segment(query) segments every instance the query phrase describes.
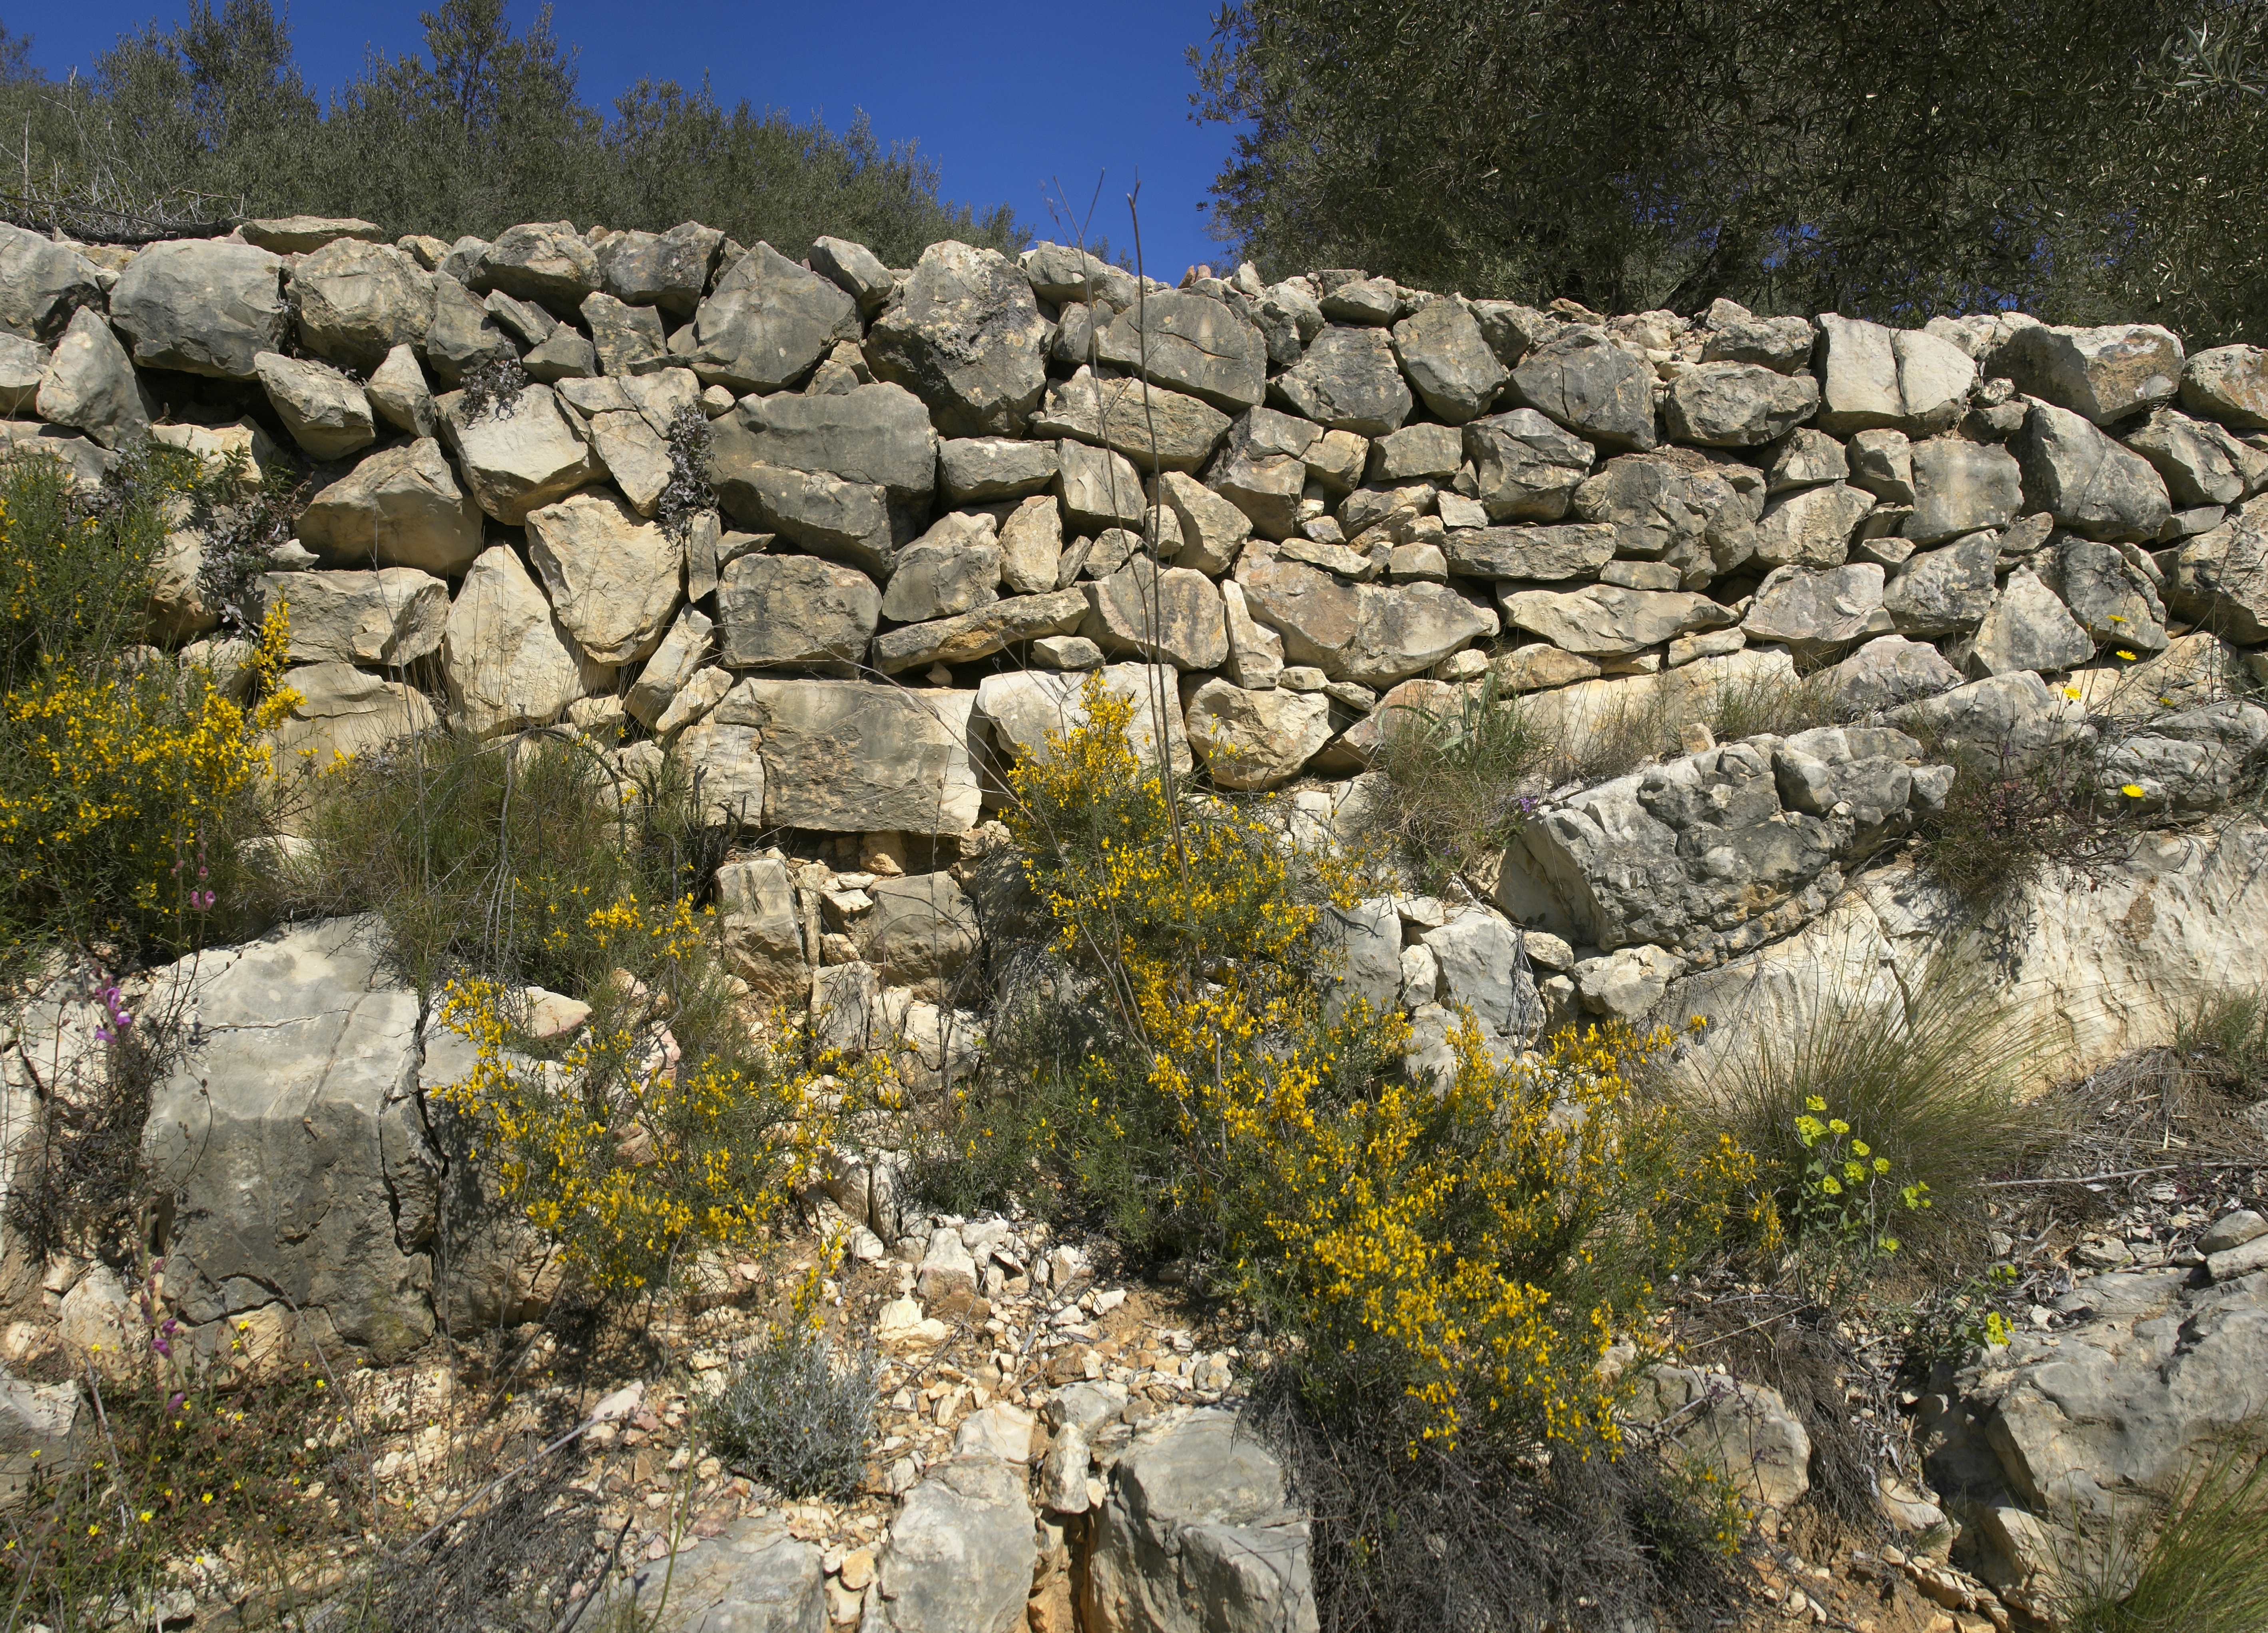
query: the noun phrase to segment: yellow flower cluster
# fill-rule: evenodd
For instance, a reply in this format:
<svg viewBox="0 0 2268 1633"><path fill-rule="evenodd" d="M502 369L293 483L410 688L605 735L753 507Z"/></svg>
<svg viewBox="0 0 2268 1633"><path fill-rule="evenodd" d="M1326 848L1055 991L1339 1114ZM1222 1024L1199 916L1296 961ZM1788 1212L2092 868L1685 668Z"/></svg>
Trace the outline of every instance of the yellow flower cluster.
<svg viewBox="0 0 2268 1633"><path fill-rule="evenodd" d="M1456 1070L1445 1089L1412 1083L1403 1068L1408 1022L1323 997L1330 964L1314 936L1323 903L1350 904L1360 884L1347 864L1294 846L1266 805L1176 798L1127 743L1130 706L1089 684L1084 724L1012 771L1012 820L1034 886L1059 925L1058 951L1096 975L1120 1010L1138 1063L1133 1078L1101 1057L1089 1063L1090 1111L1108 1138L1117 1136L1123 1095L1147 1095L1175 1136L1172 1163L1155 1183L1170 1209L1211 1223L1211 1249L1255 1298L1287 1317L1311 1346L1418 1401L1427 1436L1454 1439L1477 1423L1515 1440L1616 1445L1618 1386L1600 1365L1616 1335L1646 1323L1655 1273L1716 1236L1754 1188L1755 1163L1728 1140L1699 1164L1681 1163L1668 1108L1637 1093L1631 1070L1669 1041L1615 1031L1563 1035L1542 1053L1500 1059L1468 1018L1452 1038Z"/></svg>
<svg viewBox="0 0 2268 1633"><path fill-rule="evenodd" d="M668 1026L688 983L699 982L706 926L687 897L662 908L623 899L590 910L578 933L637 977L597 997L592 1023L559 1062L540 1061L516 1048L507 989L490 979L461 979L446 988L443 1018L474 1046L476 1060L467 1076L438 1090L438 1098L468 1123L475 1158L497 1174L504 1195L604 1292L635 1291L687 1267L700 1249L750 1250L806 1179L832 1136L840 1107L873 1069L821 1056L810 1070L782 1076L752 1071L709 1055L688 1059Z"/></svg>

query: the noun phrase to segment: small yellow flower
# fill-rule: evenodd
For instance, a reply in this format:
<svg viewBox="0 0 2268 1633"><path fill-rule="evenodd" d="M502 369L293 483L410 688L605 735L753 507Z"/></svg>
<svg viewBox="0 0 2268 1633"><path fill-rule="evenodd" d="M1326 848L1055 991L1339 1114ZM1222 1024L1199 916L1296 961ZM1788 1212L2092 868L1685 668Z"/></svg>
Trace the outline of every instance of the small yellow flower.
<svg viewBox="0 0 2268 1633"><path fill-rule="evenodd" d="M2146 790L2140 784L2130 783L2123 786L2120 791L2128 798L2139 799L2146 797Z"/></svg>
<svg viewBox="0 0 2268 1633"><path fill-rule="evenodd" d="M1823 1097L1815 1095L1808 1097L1806 1103L1807 1109L1813 1112L1821 1112L1827 1109L1827 1103Z"/></svg>
<svg viewBox="0 0 2268 1633"><path fill-rule="evenodd" d="M1840 1118L1836 1118L1830 1121L1828 1127L1830 1131L1837 1136L1848 1134L1851 1130L1851 1125L1845 1121Z"/></svg>
<svg viewBox="0 0 2268 1633"><path fill-rule="evenodd" d="M1854 1139L1852 1144L1852 1151L1854 1156L1863 1159L1871 1155L1871 1149L1864 1141Z"/></svg>
<svg viewBox="0 0 2268 1633"><path fill-rule="evenodd" d="M2137 660L2137 654L2133 651L2121 649L2116 651L2116 657L2123 661L2132 662Z"/></svg>
<svg viewBox="0 0 2268 1633"><path fill-rule="evenodd" d="M2081 697L2081 691L2075 686L2066 686L2062 689L2066 696L2073 701L2079 701Z"/></svg>

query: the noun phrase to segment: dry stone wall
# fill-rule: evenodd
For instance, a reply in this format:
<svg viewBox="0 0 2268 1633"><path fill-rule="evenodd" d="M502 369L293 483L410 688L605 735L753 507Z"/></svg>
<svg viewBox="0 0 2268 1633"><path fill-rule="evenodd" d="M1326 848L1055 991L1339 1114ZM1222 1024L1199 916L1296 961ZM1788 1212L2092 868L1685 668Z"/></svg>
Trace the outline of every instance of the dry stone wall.
<svg viewBox="0 0 2268 1633"><path fill-rule="evenodd" d="M129 252L0 232L1 436L55 452L89 482L136 438L312 467L311 497L263 585L291 606L297 710L283 746L318 762L446 717L482 735L556 726L593 735L630 783L666 755L688 761L762 854L720 879L740 968L754 987L834 1004L839 1027L926 1026L929 1078L961 1070L940 964L974 956L968 884L1009 764L1076 720L1088 673L1134 702L1143 744L1230 791L1294 787L1297 820L1344 831L1381 791L1364 774L1397 709L1453 709L1492 674L1575 760L1634 713L1687 726L1727 692L1769 693L1817 671L1847 725L1716 746L1596 787L1553 790L1499 870L1484 931L1408 898L1348 929L1351 986L1422 1011L1466 1003L1512 1036L1551 1011L1637 1013L1680 977L1748 957L1820 918L1852 875L1947 797L1952 744L2028 754L2125 713L2101 774L2146 810L2210 810L2268 741L2268 716L2226 684L2268 663L2268 351L2238 345L2195 352L2156 326L2066 328L1999 312L1896 328L1843 316L1603 314L1418 291L1353 269L1152 282L1054 243L1012 256L947 242L894 269L859 246L822 238L799 259L691 224L659 234L530 223L486 240L379 242L365 224L299 219ZM229 662L193 533L179 535L151 611L153 639ZM903 902L873 886L907 873L932 881Z"/></svg>

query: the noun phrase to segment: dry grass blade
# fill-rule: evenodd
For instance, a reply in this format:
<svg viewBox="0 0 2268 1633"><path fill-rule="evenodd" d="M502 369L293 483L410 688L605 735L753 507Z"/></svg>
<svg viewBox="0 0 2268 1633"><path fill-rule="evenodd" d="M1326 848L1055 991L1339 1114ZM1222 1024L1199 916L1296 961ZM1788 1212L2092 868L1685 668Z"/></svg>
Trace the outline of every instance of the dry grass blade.
<svg viewBox="0 0 2268 1633"><path fill-rule="evenodd" d="M2139 1519L2113 1534L2098 1537L2065 1566L2061 1623L2071 1633L2256 1633L2268 1624L2268 1434L2258 1423L2207 1449L2186 1478L2160 1524Z"/></svg>

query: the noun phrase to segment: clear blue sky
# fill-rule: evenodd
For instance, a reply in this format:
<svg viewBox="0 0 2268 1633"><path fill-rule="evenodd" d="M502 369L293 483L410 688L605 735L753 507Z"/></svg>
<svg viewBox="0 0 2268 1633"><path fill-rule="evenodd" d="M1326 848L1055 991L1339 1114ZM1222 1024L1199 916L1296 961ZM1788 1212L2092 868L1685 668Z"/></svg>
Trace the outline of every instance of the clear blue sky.
<svg viewBox="0 0 2268 1633"><path fill-rule="evenodd" d="M581 96L601 107L642 76L697 85L704 71L726 106L742 98L842 128L862 107L882 141L912 137L939 166L946 196L983 205L1005 201L1041 238L1059 237L1046 207L1057 179L1082 213L1103 178L1092 232L1130 249L1125 195L1140 176L1144 267L1171 282L1191 262L1222 261L1200 208L1232 139L1226 127L1193 123L1187 98L1195 86L1183 51L1210 38L1212 0L1155 0L1130 10L1037 4L745 0L724 6L679 0L558 0L553 26L562 40L578 47ZM419 0L370 0L364 4L297 4L287 10L300 70L319 93L352 76L372 48L396 55L420 48ZM188 0L84 0L8 16L10 30L32 35L33 61L58 78L75 64L84 72L119 33L151 21L168 28L186 16ZM534 0L510 0L514 28L524 29L536 13Z"/></svg>

